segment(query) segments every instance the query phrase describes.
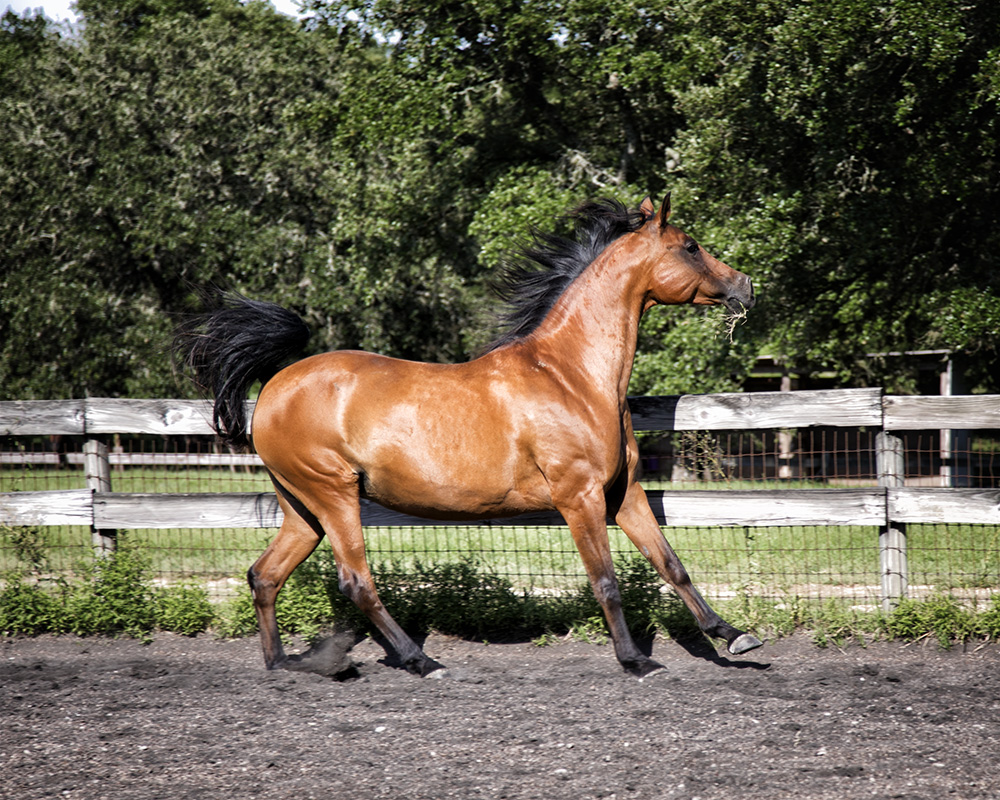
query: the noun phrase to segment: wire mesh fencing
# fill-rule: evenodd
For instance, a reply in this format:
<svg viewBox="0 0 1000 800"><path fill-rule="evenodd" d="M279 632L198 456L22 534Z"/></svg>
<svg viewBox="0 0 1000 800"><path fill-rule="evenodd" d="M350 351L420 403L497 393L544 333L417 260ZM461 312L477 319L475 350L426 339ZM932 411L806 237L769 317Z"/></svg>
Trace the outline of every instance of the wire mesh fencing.
<svg viewBox="0 0 1000 800"><path fill-rule="evenodd" d="M704 595L715 599L748 596L781 601L840 599L861 606L875 606L882 596L878 525L794 525L664 526L664 532ZM878 486L875 429L858 427L727 431L712 430L640 435L645 487L668 493L710 490L745 491ZM366 534L370 561L397 566L440 564L470 558L524 591L555 594L579 587L587 580L567 527L499 523L486 524L369 527ZM211 436L120 435L102 437L108 449L111 491L137 494L270 492L270 481L256 457L223 452ZM1000 592L1000 526L989 523L912 523L906 526L909 568L908 595L916 597L945 592L977 604ZM276 528L139 528L118 533L143 548L160 583L198 582L220 601L243 591L245 571L267 544ZM1000 437L994 429L953 435L938 431L903 432L906 486L1000 488ZM87 488L83 436L10 436L0 439L0 493L65 491ZM0 572L12 570L35 558L50 575L68 574L93 560L92 532L86 525L0 525ZM609 528L613 552L624 557L636 552L621 529Z"/></svg>

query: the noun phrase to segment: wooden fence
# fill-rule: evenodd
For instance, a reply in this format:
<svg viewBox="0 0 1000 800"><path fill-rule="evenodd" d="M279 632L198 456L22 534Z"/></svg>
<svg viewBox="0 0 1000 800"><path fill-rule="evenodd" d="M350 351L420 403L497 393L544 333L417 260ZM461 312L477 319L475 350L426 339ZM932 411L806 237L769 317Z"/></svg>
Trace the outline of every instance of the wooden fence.
<svg viewBox="0 0 1000 800"><path fill-rule="evenodd" d="M1000 429L1000 396L887 396L879 389L752 393L629 398L636 431L723 431L825 427L876 429L877 486L854 488L662 491L648 492L654 511L665 526L874 526L880 530L880 566L883 602L888 605L907 595L906 523L955 523L1000 525L1000 488L929 488L904 485L902 444L897 431ZM272 528L281 524L281 511L272 493L149 494L112 492L109 467L115 457L100 438L112 434L211 435L209 405L202 401L85 398L77 401L0 401L0 436L20 437L62 435L90 437L83 450L88 489L0 493L0 524L15 526L91 526L98 552L114 547L113 531L124 529L229 528ZM437 524L365 503L361 520L371 526L418 526ZM538 513L505 520L474 522L469 525L563 525L561 517L553 513ZM221 453L192 456L191 463L217 466L259 463L256 457Z"/></svg>

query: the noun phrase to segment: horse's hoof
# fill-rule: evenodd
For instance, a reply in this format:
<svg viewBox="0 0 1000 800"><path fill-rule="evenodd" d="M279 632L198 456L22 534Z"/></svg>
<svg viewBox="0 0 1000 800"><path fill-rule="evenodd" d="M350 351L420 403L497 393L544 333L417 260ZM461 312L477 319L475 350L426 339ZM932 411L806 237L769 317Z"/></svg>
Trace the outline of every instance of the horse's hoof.
<svg viewBox="0 0 1000 800"><path fill-rule="evenodd" d="M743 633L738 636L728 643L728 650L730 654L737 655L744 653L757 648L764 644L754 636L748 633Z"/></svg>
<svg viewBox="0 0 1000 800"><path fill-rule="evenodd" d="M639 661L623 664L624 669L632 675L640 679L640 680L656 672L665 670L665 666L651 659L647 658Z"/></svg>
<svg viewBox="0 0 1000 800"><path fill-rule="evenodd" d="M656 680L661 676L665 676L668 674L667 669L664 665L651 660L649 669L637 679L641 683L648 679Z"/></svg>
<svg viewBox="0 0 1000 800"><path fill-rule="evenodd" d="M407 671L419 677L426 677L432 675L439 677L436 673L442 672L446 672L445 666L438 662L430 658L423 658L423 659L406 662L405 667Z"/></svg>

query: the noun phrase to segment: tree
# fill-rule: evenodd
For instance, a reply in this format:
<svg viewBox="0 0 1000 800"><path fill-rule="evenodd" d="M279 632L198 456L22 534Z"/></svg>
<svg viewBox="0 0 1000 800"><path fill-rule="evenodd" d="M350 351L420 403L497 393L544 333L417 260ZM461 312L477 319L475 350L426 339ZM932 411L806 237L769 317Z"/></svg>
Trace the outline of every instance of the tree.
<svg viewBox="0 0 1000 800"><path fill-rule="evenodd" d="M988 1L902 0L876 7L857 0L835 0L821 8L784 1L709 0L696 6L626 0L611 6L591 0L483 0L405 4L389 0L313 0L313 18L299 26L258 2L183 0L80 0L87 24L72 38L7 15L0 39L0 194L7 213L0 222L0 383L9 397L173 393L186 389L170 372L163 351L175 314L191 304L191 286L214 282L293 306L309 319L317 348L359 347L411 358L457 361L485 342L486 279L530 227L559 228L559 215L590 198L607 194L629 203L673 189L676 221L722 259L755 277L761 302L731 338L719 329L720 312L682 308L654 311L644 320L632 391L668 393L736 388L762 350L801 370L837 369L844 382L914 386L906 364L877 354L930 348L970 353L977 388L998 390L997 163L1000 14Z"/></svg>
<svg viewBox="0 0 1000 800"><path fill-rule="evenodd" d="M195 286L217 283L295 306L315 329L315 348L364 347L417 358L452 359L464 356L469 303L465 275L476 266L471 244L460 232L472 209L462 198L460 161L442 150L437 96L401 83L380 49L348 37L306 32L262 3L213 3L211 15L196 3L177 10L171 4L90 2L84 9L92 14L79 38L50 43L19 68L15 89L0 98L0 149L4 167L0 189L9 214L0 229L0 252L4 261L0 322L0 380L8 397L179 393L189 386L171 373L166 351L175 314L189 307Z"/></svg>
<svg viewBox="0 0 1000 800"><path fill-rule="evenodd" d="M408 141L425 140L429 172L415 171L421 181L431 179L460 201L438 212L453 239L449 256L474 288L480 275L493 271L530 226L559 227L562 216L589 198L607 194L637 205L645 194L664 190L663 166L680 119L662 73L672 69L674 52L668 32L677 14L669 3L623 2L610 9L605 4L484 0L468 3L441 2L416 7L387 0L364 2L314 2L321 30L331 30L384 54L379 73L365 75L363 93L371 102L356 102L340 116L358 120L350 129L364 132L359 142L367 160L373 150L388 163L400 163ZM411 212L421 219L428 213L425 199L417 195ZM474 331L464 339L470 345L486 338ZM399 204L409 204L410 194L404 190ZM370 187L371 173L359 170ZM405 161L411 171L417 162Z"/></svg>
<svg viewBox="0 0 1000 800"><path fill-rule="evenodd" d="M262 126L280 124L280 95L288 64L264 36L251 51L252 31L244 30L241 42L221 19L196 27L180 17L149 20L156 34L144 37L114 26L87 25L80 40L59 40L39 53L20 71L18 88L2 97L4 203L16 224L3 227L3 355L0 372L6 393L57 397L97 392L163 391L171 386L162 340L171 323L164 317L189 290L184 283L219 276L247 248L268 248L276 259L292 237L279 235L280 224L295 225L294 211L281 202L293 188L277 177L271 186L262 184L261 168L277 160L260 142ZM246 94L234 98L232 84L254 79L258 104L251 108ZM269 212L278 215L266 225L270 237L248 234Z"/></svg>
<svg viewBox="0 0 1000 800"><path fill-rule="evenodd" d="M1000 8L985 0L958 5L937 0L916 0L879 5L843 0L817 6L771 2L750 6L730 0L704 5L698 25L715 33L699 67L703 77L679 95L679 106L688 118L677 148L682 152L679 190L707 211L706 237L727 243L726 253L754 273L762 292L753 327L762 346L800 370L835 368L846 382L913 389L912 365L880 354L938 348L973 353L971 376L980 389L996 391L1000 384L1000 278L995 257L1000 233L1000 187L994 179L998 165L998 73L1000 69Z"/></svg>
<svg viewBox="0 0 1000 800"><path fill-rule="evenodd" d="M16 75L23 62L29 60L46 46L47 41L59 35L49 25L44 15L27 11L19 16L9 9L0 17L0 91L7 88L8 77Z"/></svg>
<svg viewBox="0 0 1000 800"><path fill-rule="evenodd" d="M0 382L8 396L58 397L91 394L165 394L186 390L170 371L168 351L173 315L187 306L194 286L215 282L294 303L318 322L321 334L336 335L338 321L306 290L328 268L336 204L328 145L311 134L301 115L310 102L336 97L340 90L339 57L327 39L303 36L295 24L262 4L238 5L217 4L214 14L147 14L134 24L88 22L80 39L51 41L18 64L16 84L0 100L3 171L0 187L9 223L0 227L0 249L4 261L0 317Z"/></svg>

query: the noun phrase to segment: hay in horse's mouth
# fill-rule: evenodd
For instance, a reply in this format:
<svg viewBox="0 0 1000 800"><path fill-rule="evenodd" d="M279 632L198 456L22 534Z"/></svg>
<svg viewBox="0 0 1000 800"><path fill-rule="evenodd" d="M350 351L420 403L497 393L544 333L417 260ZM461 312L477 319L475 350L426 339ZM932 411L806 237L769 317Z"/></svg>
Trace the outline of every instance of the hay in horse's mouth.
<svg viewBox="0 0 1000 800"><path fill-rule="evenodd" d="M725 331L728 339L732 344L734 340L734 333L737 326L745 322L748 313L748 309L740 300L735 300L726 305L727 312L724 318L726 328ZM734 307L738 305L738 308Z"/></svg>

